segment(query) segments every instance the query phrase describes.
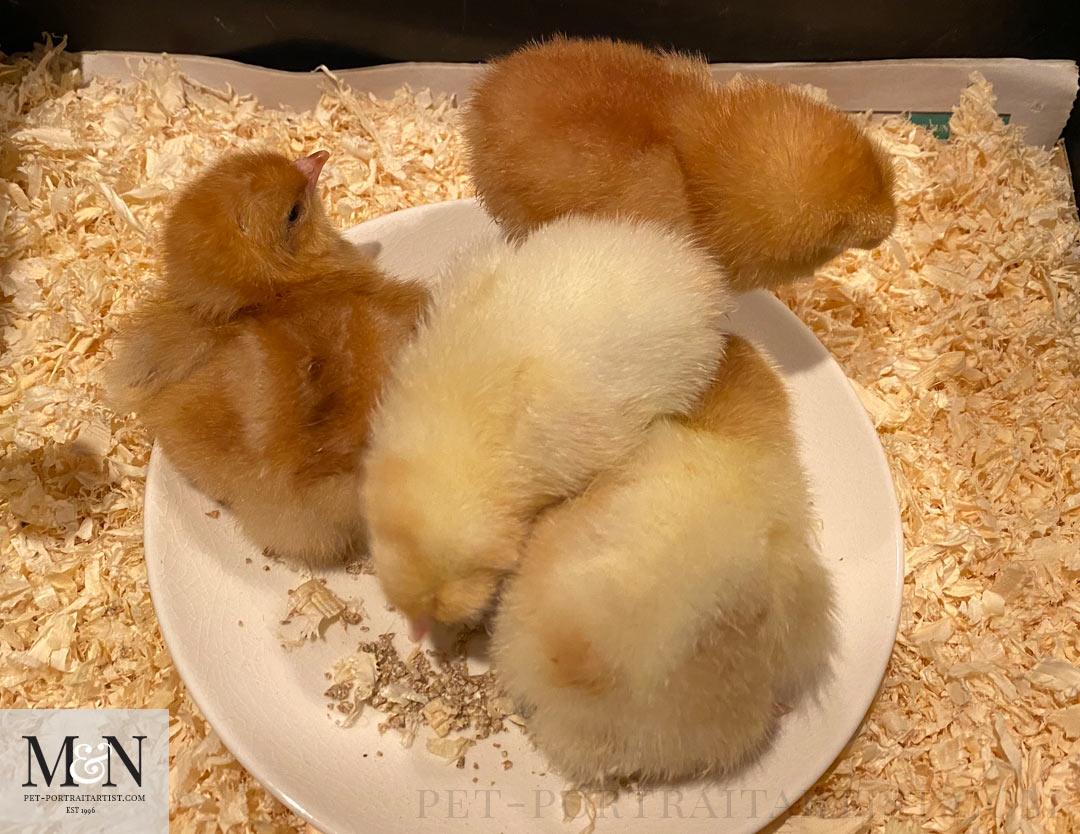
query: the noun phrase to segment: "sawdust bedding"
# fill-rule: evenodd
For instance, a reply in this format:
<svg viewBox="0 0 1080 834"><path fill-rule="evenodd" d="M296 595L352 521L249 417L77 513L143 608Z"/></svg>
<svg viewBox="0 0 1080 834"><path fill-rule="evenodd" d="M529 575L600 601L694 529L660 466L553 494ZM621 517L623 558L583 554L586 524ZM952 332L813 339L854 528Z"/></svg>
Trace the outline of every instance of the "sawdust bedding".
<svg viewBox="0 0 1080 834"><path fill-rule="evenodd" d="M865 725L832 770L797 805L786 829L851 834L864 831L1080 832L1080 396L1078 223L1066 171L1052 152L1026 146L1019 131L996 118L990 86L976 76L958 104L947 143L898 117L871 127L895 157L902 219L892 239L874 252L846 255L783 297L845 369L878 429L894 475L904 520L907 567L900 635L880 696ZM141 508L150 441L134 417L113 415L104 403L100 372L110 356L110 336L146 288L155 268L154 234L171 193L214 155L230 147L268 147L296 155L323 147L333 154L322 181L330 212L342 228L408 206L469 195L452 100L406 89L387 102L354 92L330 79L316 109L303 113L264 109L257 101L186 80L166 58L143 64L135 81L82 80L74 57L50 42L28 57L0 59L0 649L0 707L151 707L171 710L171 827L178 832L300 832L306 827L260 787L230 756L189 698L163 645L149 596L142 549Z"/></svg>

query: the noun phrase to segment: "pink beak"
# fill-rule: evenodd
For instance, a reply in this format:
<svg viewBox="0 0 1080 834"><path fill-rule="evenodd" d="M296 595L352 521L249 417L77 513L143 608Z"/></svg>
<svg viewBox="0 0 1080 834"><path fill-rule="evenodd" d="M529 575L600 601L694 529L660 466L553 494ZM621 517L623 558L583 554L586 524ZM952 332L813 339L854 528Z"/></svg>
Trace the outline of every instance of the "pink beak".
<svg viewBox="0 0 1080 834"><path fill-rule="evenodd" d="M314 192L320 174L330 155L325 151L318 151L308 156L298 159L293 163L297 168L308 180L308 190Z"/></svg>
<svg viewBox="0 0 1080 834"><path fill-rule="evenodd" d="M413 642L420 642L430 629L431 625L430 617L424 616L416 620L410 620L410 637Z"/></svg>

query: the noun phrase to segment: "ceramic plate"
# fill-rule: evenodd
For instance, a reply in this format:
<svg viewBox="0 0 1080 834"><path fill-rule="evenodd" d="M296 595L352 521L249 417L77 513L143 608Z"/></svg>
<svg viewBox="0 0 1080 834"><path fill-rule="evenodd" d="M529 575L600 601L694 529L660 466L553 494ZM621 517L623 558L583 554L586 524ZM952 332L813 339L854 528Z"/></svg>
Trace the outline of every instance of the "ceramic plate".
<svg viewBox="0 0 1080 834"><path fill-rule="evenodd" d="M367 708L357 725L345 730L333 724L327 708L325 672L339 659L384 630L399 631L400 648L409 649L402 621L388 609L373 577L332 570L322 574L338 596L364 600L370 632L333 625L323 640L286 652L278 638L290 588L298 586L304 577L265 558L237 532L225 511L213 519L214 503L190 486L155 447L149 468L145 513L146 554L152 596L167 645L189 691L226 746L249 771L284 802L327 834L445 832L578 834L587 819L564 822L559 793L566 787L516 728L478 744L468 754L468 767L459 770L426 752L422 735L410 750L402 748L394 733L378 734L379 713ZM800 796L824 772L856 731L879 686L894 642L899 616L903 570L900 517L886 460L874 430L842 371L806 327L770 294L755 291L730 317L731 330L751 336L777 359L793 395L795 417L816 505L822 517L824 558L838 589L841 644L833 681L816 703L806 703L785 718L769 751L734 777L639 795L629 793L601 811L597 833L652 834L669 831L741 834L758 830ZM464 244L498 234L473 200L412 208L365 223L348 233L395 275L419 278L436 274L440 265ZM502 751L507 751L513 768L504 769Z"/></svg>

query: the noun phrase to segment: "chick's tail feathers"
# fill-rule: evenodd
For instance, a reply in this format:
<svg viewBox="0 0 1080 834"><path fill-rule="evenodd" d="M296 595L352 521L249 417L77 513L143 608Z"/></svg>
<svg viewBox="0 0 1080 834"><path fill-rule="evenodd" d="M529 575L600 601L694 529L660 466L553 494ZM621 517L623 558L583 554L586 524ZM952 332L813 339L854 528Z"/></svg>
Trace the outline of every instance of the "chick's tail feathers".
<svg viewBox="0 0 1080 834"><path fill-rule="evenodd" d="M195 322L182 314L163 306L143 308L115 338L114 357L107 369L105 378L107 403L120 414L141 410L141 404L164 386L183 380L204 363L218 342L214 329Z"/></svg>

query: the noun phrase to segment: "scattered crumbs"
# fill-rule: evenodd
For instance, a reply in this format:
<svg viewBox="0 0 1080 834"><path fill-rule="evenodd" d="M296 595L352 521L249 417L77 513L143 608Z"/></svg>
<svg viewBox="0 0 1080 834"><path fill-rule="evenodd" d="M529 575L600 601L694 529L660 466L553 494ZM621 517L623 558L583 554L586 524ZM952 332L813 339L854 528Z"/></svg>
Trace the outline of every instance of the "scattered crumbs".
<svg viewBox="0 0 1080 834"><path fill-rule="evenodd" d="M345 568L346 573L353 576L366 575L375 575L374 566L370 559L367 558L359 560L355 560L348 563Z"/></svg>
<svg viewBox="0 0 1080 834"><path fill-rule="evenodd" d="M263 568L264 571L269 572L270 570L270 566L268 565L264 565Z"/></svg>
<svg viewBox="0 0 1080 834"><path fill-rule="evenodd" d="M345 657L336 662L328 676L334 683L322 693L336 702L335 708L337 715L333 716L335 723L344 729L354 726L372 693L377 674L375 657L369 653L358 651L353 654Z"/></svg>
<svg viewBox="0 0 1080 834"><path fill-rule="evenodd" d="M478 762L474 762L473 764L473 768L474 770L478 770L479 769L479 765Z"/></svg>
<svg viewBox="0 0 1080 834"><path fill-rule="evenodd" d="M476 630L462 630L448 653L426 652L416 646L403 658L394 645L394 633L381 634L376 640L360 643L359 651L373 657L376 672L368 702L387 717L378 727L379 732L396 731L404 747L410 747L421 729L426 726L437 739L448 742L436 748L441 756L455 762L464 751L455 751L451 744L460 739L470 745L506 729L505 719L513 710L511 700L500 691L492 671L475 674L468 669L466 645ZM432 751L430 740L427 748Z"/></svg>
<svg viewBox="0 0 1080 834"><path fill-rule="evenodd" d="M209 511L205 512L206 516L212 519L218 519L220 516L220 511L216 509Z"/></svg>
<svg viewBox="0 0 1080 834"><path fill-rule="evenodd" d="M346 609L342 614L342 619L345 624L354 626L359 624L363 621L363 616L359 611L351 609Z"/></svg>
<svg viewBox="0 0 1080 834"><path fill-rule="evenodd" d="M508 758L508 751L503 750L502 752L501 750L501 757L504 759Z"/></svg>
<svg viewBox="0 0 1080 834"><path fill-rule="evenodd" d="M513 766L512 761L507 759L502 762L502 766L504 770L510 770Z"/></svg>
<svg viewBox="0 0 1080 834"><path fill-rule="evenodd" d="M335 684L329 688L324 693L323 695L336 701L342 701L349 697L353 686L353 681L348 681L339 684Z"/></svg>
<svg viewBox="0 0 1080 834"><path fill-rule="evenodd" d="M245 557L245 564L251 564L253 561L251 557Z"/></svg>
<svg viewBox="0 0 1080 834"><path fill-rule="evenodd" d="M478 777L473 776L472 781L475 784L479 782Z"/></svg>
<svg viewBox="0 0 1080 834"><path fill-rule="evenodd" d="M237 620L239 628L244 626L244 622L242 620Z"/></svg>
<svg viewBox="0 0 1080 834"><path fill-rule="evenodd" d="M382 751L377 751L376 755L379 757L383 757L383 755L384 755Z"/></svg>

